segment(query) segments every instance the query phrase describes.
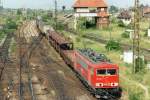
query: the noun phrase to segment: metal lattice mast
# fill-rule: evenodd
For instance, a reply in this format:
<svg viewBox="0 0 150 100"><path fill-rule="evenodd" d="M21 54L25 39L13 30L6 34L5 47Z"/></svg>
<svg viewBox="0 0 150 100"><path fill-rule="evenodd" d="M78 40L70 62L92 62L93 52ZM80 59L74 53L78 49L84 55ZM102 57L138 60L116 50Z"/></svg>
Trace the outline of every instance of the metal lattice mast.
<svg viewBox="0 0 150 100"><path fill-rule="evenodd" d="M55 29L57 29L57 0L55 0Z"/></svg>
<svg viewBox="0 0 150 100"><path fill-rule="evenodd" d="M140 12L139 8L140 8L139 4L139 0L135 0L134 16L134 28L133 43L133 72L136 73L140 71L140 58L139 60L140 56L140 33L139 35L140 29Z"/></svg>
<svg viewBox="0 0 150 100"><path fill-rule="evenodd" d="M3 7L2 0L0 0L0 7Z"/></svg>

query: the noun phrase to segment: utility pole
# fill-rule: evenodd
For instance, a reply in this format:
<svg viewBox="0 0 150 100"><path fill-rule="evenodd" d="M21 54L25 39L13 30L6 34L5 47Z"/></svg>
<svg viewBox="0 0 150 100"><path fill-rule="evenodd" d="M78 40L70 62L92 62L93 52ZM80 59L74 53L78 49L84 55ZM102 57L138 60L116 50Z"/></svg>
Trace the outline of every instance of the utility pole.
<svg viewBox="0 0 150 100"><path fill-rule="evenodd" d="M0 9L3 8L3 4L2 0L0 0Z"/></svg>
<svg viewBox="0 0 150 100"><path fill-rule="evenodd" d="M150 15L148 16L149 18L149 30L150 28Z"/></svg>
<svg viewBox="0 0 150 100"><path fill-rule="evenodd" d="M55 0L55 30L57 30L57 0Z"/></svg>
<svg viewBox="0 0 150 100"><path fill-rule="evenodd" d="M140 29L139 30L140 27L140 12L139 8L140 8L139 4L139 0L135 0L134 16L134 28L133 43L133 73L136 73L140 71L140 33L139 35Z"/></svg>

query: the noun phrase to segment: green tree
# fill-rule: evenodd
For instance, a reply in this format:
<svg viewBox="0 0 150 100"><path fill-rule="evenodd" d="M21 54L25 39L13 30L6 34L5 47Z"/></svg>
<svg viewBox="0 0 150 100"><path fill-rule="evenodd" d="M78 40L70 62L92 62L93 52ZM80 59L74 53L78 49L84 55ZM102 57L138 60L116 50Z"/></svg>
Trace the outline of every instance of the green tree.
<svg viewBox="0 0 150 100"><path fill-rule="evenodd" d="M18 9L17 11L17 15L22 15L22 13L21 9Z"/></svg>
<svg viewBox="0 0 150 100"><path fill-rule="evenodd" d="M17 25L15 20L9 18L8 20L7 18L6 24L6 28L11 29L17 29Z"/></svg>
<svg viewBox="0 0 150 100"><path fill-rule="evenodd" d="M67 7L63 5L62 8L63 13L64 12L66 8Z"/></svg>
<svg viewBox="0 0 150 100"><path fill-rule="evenodd" d="M109 12L112 13L117 13L119 10L116 6L112 5L111 7L110 5Z"/></svg>
<svg viewBox="0 0 150 100"><path fill-rule="evenodd" d="M121 27L125 27L125 25L122 20L119 20L118 22L118 26Z"/></svg>

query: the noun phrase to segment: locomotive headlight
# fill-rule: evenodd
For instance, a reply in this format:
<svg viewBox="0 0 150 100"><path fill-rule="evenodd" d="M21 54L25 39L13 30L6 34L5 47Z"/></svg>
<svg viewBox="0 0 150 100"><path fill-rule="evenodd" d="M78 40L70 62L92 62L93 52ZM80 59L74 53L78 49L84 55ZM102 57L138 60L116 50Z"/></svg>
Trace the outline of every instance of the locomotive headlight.
<svg viewBox="0 0 150 100"><path fill-rule="evenodd" d="M101 87L105 85L102 83L96 83L96 86L101 86Z"/></svg>
<svg viewBox="0 0 150 100"><path fill-rule="evenodd" d="M118 83L111 83L111 86L118 86Z"/></svg>

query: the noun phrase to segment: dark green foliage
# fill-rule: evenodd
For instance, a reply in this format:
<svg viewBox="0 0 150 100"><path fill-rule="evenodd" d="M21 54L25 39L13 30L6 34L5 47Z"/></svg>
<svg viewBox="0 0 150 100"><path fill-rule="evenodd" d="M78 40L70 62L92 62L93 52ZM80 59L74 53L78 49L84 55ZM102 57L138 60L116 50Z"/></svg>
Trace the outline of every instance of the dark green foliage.
<svg viewBox="0 0 150 100"><path fill-rule="evenodd" d="M120 50L121 48L120 43L117 41L113 40L109 40L105 47L108 51L115 50Z"/></svg>
<svg viewBox="0 0 150 100"><path fill-rule="evenodd" d="M18 9L17 11L17 15L22 15L22 13L21 9Z"/></svg>
<svg viewBox="0 0 150 100"><path fill-rule="evenodd" d="M49 17L48 15L43 15L42 18L43 23L44 22L48 22L46 21L50 18Z"/></svg>
<svg viewBox="0 0 150 100"><path fill-rule="evenodd" d="M7 19L6 26L6 28L11 29L17 29L17 25L15 20L11 19Z"/></svg>
<svg viewBox="0 0 150 100"><path fill-rule="evenodd" d="M113 13L117 13L119 10L116 6L112 5L111 7L110 5L109 12L113 14Z"/></svg>
<svg viewBox="0 0 150 100"><path fill-rule="evenodd" d="M125 27L128 29L132 29L134 27L132 23L131 23Z"/></svg>
<svg viewBox="0 0 150 100"><path fill-rule="evenodd" d="M118 26L121 27L125 27L125 25L122 20L119 20L118 22Z"/></svg>
<svg viewBox="0 0 150 100"><path fill-rule="evenodd" d="M65 29L65 25L60 22L57 22L57 29L60 30L64 30Z"/></svg>
<svg viewBox="0 0 150 100"><path fill-rule="evenodd" d="M4 30L0 30L0 39L2 39L5 35L5 31Z"/></svg>
<svg viewBox="0 0 150 100"><path fill-rule="evenodd" d="M149 36L148 35L148 31L146 29L144 36L145 37Z"/></svg>
<svg viewBox="0 0 150 100"><path fill-rule="evenodd" d="M144 61L140 56L138 59L137 57L135 61L135 65L136 67L135 72L139 72L139 71L144 69Z"/></svg>
<svg viewBox="0 0 150 100"><path fill-rule="evenodd" d="M111 23L117 23L117 18L115 17L113 17L110 19Z"/></svg>
<svg viewBox="0 0 150 100"><path fill-rule="evenodd" d="M15 29L6 29L5 28L4 33L11 33L15 31Z"/></svg>
<svg viewBox="0 0 150 100"><path fill-rule="evenodd" d="M78 21L77 25L77 29L86 29L86 26L83 24L86 22L86 18L82 17L83 18L79 18Z"/></svg>
<svg viewBox="0 0 150 100"><path fill-rule="evenodd" d="M128 32L124 32L120 35L124 38L129 38L130 37L130 33Z"/></svg>
<svg viewBox="0 0 150 100"><path fill-rule="evenodd" d="M87 21L82 25L84 25L86 29L91 28L95 28L96 26L95 22L94 24L93 21Z"/></svg>
<svg viewBox="0 0 150 100"><path fill-rule="evenodd" d="M96 28L96 24L94 19L90 20L88 20L84 17L80 18L78 20L77 28L80 29L85 29L92 28Z"/></svg>
<svg viewBox="0 0 150 100"><path fill-rule="evenodd" d="M50 15L50 12L47 13L42 15L41 17L42 17L42 20L43 22L48 25L55 26L56 23L55 23L55 20L52 18L52 15ZM50 17L51 16L51 17Z"/></svg>

